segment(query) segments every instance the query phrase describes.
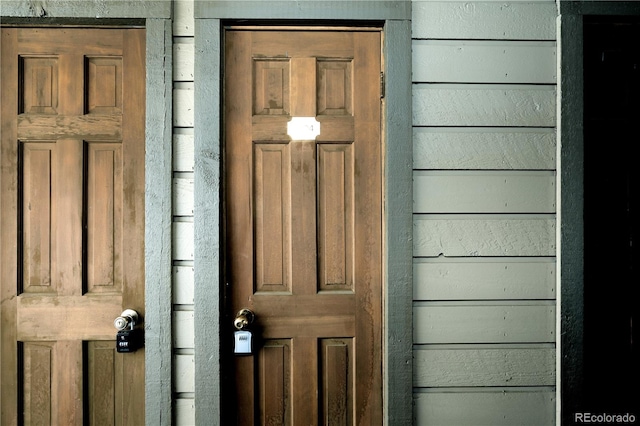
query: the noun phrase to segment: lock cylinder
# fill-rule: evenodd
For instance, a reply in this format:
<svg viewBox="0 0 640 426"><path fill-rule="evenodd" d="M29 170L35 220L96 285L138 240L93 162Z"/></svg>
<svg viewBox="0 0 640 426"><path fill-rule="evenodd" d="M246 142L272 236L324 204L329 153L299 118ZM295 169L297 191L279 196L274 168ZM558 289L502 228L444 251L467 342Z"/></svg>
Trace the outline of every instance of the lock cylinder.
<svg viewBox="0 0 640 426"><path fill-rule="evenodd" d="M118 331L123 330L127 328L133 329L138 321L139 317L138 313L134 310L130 309L127 309L121 313L121 315L114 320L114 326Z"/></svg>

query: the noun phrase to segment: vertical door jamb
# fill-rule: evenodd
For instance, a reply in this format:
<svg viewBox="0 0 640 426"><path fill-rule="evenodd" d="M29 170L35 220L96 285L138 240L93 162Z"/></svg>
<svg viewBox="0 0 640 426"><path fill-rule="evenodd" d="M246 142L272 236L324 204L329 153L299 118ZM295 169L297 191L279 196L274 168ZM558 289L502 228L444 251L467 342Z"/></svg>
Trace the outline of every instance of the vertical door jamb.
<svg viewBox="0 0 640 426"><path fill-rule="evenodd" d="M172 239L172 87L172 19L147 18L146 23L146 110L145 199L145 395L145 422L149 425L171 425L173 407L172 386L172 253L171 249Z"/></svg>

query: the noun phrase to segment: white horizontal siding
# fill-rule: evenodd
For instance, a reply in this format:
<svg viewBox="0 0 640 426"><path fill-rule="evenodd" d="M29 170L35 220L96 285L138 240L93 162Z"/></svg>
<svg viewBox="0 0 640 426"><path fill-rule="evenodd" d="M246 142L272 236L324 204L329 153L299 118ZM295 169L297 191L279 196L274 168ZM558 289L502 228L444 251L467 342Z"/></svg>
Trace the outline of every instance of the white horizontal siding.
<svg viewBox="0 0 640 426"><path fill-rule="evenodd" d="M185 261L193 261L194 257L193 241L194 233L193 222L173 222L173 243L172 248L174 260Z"/></svg>
<svg viewBox="0 0 640 426"><path fill-rule="evenodd" d="M528 348L501 346L496 348L449 348L443 349L430 347L417 349L414 353L414 386L435 388L440 387L467 387L471 386L484 387L545 386L555 386L555 348L550 347L540 348Z"/></svg>
<svg viewBox="0 0 640 426"><path fill-rule="evenodd" d="M194 37L194 0L172 0L174 5L173 12L173 33L174 37Z"/></svg>
<svg viewBox="0 0 640 426"><path fill-rule="evenodd" d="M418 126L502 126L531 127L554 127L556 122L556 90L554 85L541 86L519 85L455 84L414 84L413 89L413 125Z"/></svg>
<svg viewBox="0 0 640 426"><path fill-rule="evenodd" d="M556 40L556 25L557 7L554 0L528 1L484 1L480 2L458 1L413 1L412 6L412 37L422 39L466 39L527 40Z"/></svg>
<svg viewBox="0 0 640 426"><path fill-rule="evenodd" d="M173 292L172 296L174 305L194 305L194 270L192 266L173 266Z"/></svg>
<svg viewBox="0 0 640 426"><path fill-rule="evenodd" d="M174 216L193 216L194 200L194 178L189 175L190 177L173 178L173 212Z"/></svg>
<svg viewBox="0 0 640 426"><path fill-rule="evenodd" d="M174 356L174 365L176 370L176 374L174 378L174 391L177 393L194 393L195 389L194 374L195 373L194 366L194 355L185 355L179 354Z"/></svg>
<svg viewBox="0 0 640 426"><path fill-rule="evenodd" d="M175 423L177 425L192 426L196 426L195 419L195 405L193 399L189 398L190 399L177 399L174 401Z"/></svg>
<svg viewBox="0 0 640 426"><path fill-rule="evenodd" d="M472 257L479 256L555 256L555 218L544 215L537 216L471 215L416 215L414 219L414 256L423 257L453 256L457 257L464 256Z"/></svg>
<svg viewBox="0 0 640 426"><path fill-rule="evenodd" d="M556 80L556 49L555 42L490 41L426 40L413 40L413 82L500 83L510 84L517 83L555 84Z"/></svg>
<svg viewBox="0 0 640 426"><path fill-rule="evenodd" d="M431 258L415 259L413 268L414 300L494 300L505 299L512 300L555 299L556 264L553 258L502 258Z"/></svg>
<svg viewBox="0 0 640 426"><path fill-rule="evenodd" d="M433 127L429 128L419 127L413 129L413 164L415 169L448 169L452 170L471 169L484 169L497 170L501 169L530 170L554 170L556 166L556 134L554 129L541 128L527 129L471 127Z"/></svg>
<svg viewBox="0 0 640 426"><path fill-rule="evenodd" d="M194 349L194 311L173 311L173 345L174 349ZM183 374L178 370L176 370L175 374Z"/></svg>
<svg viewBox="0 0 640 426"><path fill-rule="evenodd" d="M556 345L556 185L557 145L556 141L557 89L556 2L552 0L532 1L416 1L412 2L414 222L414 424L453 425L550 425L555 423Z"/></svg>
<svg viewBox="0 0 640 426"><path fill-rule="evenodd" d="M195 47L193 38L178 38L173 46L173 80L177 81L194 82L194 61Z"/></svg>
<svg viewBox="0 0 640 426"><path fill-rule="evenodd" d="M473 343L540 343L555 342L555 307L547 305L477 305L431 304L419 305L413 308L414 320L414 344Z"/></svg>
<svg viewBox="0 0 640 426"><path fill-rule="evenodd" d="M173 170L177 172L192 172L194 168L194 134L173 134Z"/></svg>
<svg viewBox="0 0 640 426"><path fill-rule="evenodd" d="M195 425L195 410L194 399L195 395L194 332L194 271L193 267L194 249L193 222L194 190L194 128L194 67L195 57L193 0L173 0L173 127L173 154L172 213L174 217L172 246L173 268L173 285L172 300L174 308L173 317L173 346L174 350L173 365L174 423L179 426L188 425Z"/></svg>
<svg viewBox="0 0 640 426"><path fill-rule="evenodd" d="M194 127L194 97L193 82L181 82L179 83L174 83L173 98L173 125L176 127Z"/></svg>
<svg viewBox="0 0 640 426"><path fill-rule="evenodd" d="M449 392L434 392L418 393L414 395L415 407L415 425L426 425L441 426L445 425L464 426L544 426L554 424L555 410L555 392L534 390L526 391L510 392L498 390L482 392L471 392L467 391Z"/></svg>
<svg viewBox="0 0 640 426"><path fill-rule="evenodd" d="M555 213L555 177L554 172L512 171L414 171L414 213L472 213L476 212L491 213Z"/></svg>

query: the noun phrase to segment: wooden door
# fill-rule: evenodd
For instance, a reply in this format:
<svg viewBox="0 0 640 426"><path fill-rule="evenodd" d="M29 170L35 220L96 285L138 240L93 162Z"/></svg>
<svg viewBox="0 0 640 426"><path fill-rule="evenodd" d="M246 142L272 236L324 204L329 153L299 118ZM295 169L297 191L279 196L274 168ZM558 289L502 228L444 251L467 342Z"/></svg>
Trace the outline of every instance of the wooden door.
<svg viewBox="0 0 640 426"><path fill-rule="evenodd" d="M382 424L381 251L381 118L380 114L381 36L380 31L229 31L225 35L225 126L226 250L231 301L225 328L231 334L233 314L245 306L256 314L254 356L233 358L237 404L227 414L237 413L237 424L333 425ZM288 127L295 117L310 117L317 134L290 137Z"/></svg>
<svg viewBox="0 0 640 426"><path fill-rule="evenodd" d="M1 156L1 322L1 388L2 424L107 425L144 425L144 350L129 354L116 353L114 320L126 307L144 313L144 183L145 31L140 29L2 29Z"/></svg>

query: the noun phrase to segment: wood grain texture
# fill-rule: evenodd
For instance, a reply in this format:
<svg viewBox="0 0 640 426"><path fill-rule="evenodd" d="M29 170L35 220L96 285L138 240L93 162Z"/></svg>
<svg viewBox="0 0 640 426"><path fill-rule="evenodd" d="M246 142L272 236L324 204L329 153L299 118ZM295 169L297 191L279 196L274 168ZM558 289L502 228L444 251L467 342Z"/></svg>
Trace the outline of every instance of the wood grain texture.
<svg viewBox="0 0 640 426"><path fill-rule="evenodd" d="M91 399L96 402L89 406L89 416L91 424L116 424L117 413L121 412L123 407L122 394L118 391L125 385L122 371L124 360L122 354L117 354L114 342L106 342L92 341L87 343L87 356L89 364L88 371L88 386Z"/></svg>
<svg viewBox="0 0 640 426"><path fill-rule="evenodd" d="M15 75L18 80L2 79L2 159L10 159L10 164L3 164L1 182L15 182L2 190L2 246L26 247L19 270L27 271L30 291L23 291L14 279L2 277L2 300L13 299L9 309L2 305L2 423L85 424L92 415L97 423L144 424L144 351L132 355L120 373L112 367L114 363L108 353L114 351L113 319L126 307L144 312L144 181L145 30L63 28L21 29L3 32L2 75ZM20 412L15 397L6 396L19 388L17 380L28 376L17 371L21 364L9 352L17 353L21 342L28 342L26 357L40 365L50 381L48 395L39 391L26 397L37 402L27 407L34 412ZM4 214L12 210L27 223L26 239L19 243L20 223L6 220ZM19 265L3 249L2 264ZM48 345L50 362L45 362L40 349ZM123 400L120 409L112 409L108 400ZM25 67L17 67L18 53L28 60ZM122 376L130 377L130 386L122 387ZM105 352L93 350L102 344L111 345ZM44 235L36 242L31 234L34 230ZM19 145L27 155L17 155L16 149ZM20 102L27 108L18 116ZM17 198L25 201L18 210ZM22 103L17 89L23 89ZM25 87L22 83L25 79L32 79Z"/></svg>
<svg viewBox="0 0 640 426"><path fill-rule="evenodd" d="M440 392L418 393L414 395L415 406L414 411L416 424L452 425L461 426L507 426L520 425L534 426L555 424L555 407L556 401L555 392L548 390L519 390L515 391L457 392Z"/></svg>
<svg viewBox="0 0 640 426"><path fill-rule="evenodd" d="M557 63L555 42L488 41L430 40L413 40L412 47L413 81L429 83L499 83L555 84Z"/></svg>
<svg viewBox="0 0 640 426"><path fill-rule="evenodd" d="M1 344L0 351L0 378L2 383L0 405L0 424L18 424L18 393L14 391L18 386L18 348L15 342L17 338L16 303L16 269L8 265L19 265L18 246L20 235L18 231L18 219L20 211L17 190L19 179L17 171L13 170L18 157L17 124L13 113L17 108L19 94L17 82L7 83L9 79L2 78L0 82L2 89L0 93L0 123L2 130L0 134L0 251L0 320L2 324L0 331ZM18 58L17 32L13 29L2 28L0 42L0 69L3 75L19 75L18 61L6 58ZM4 390L10 388L10 392Z"/></svg>
<svg viewBox="0 0 640 426"><path fill-rule="evenodd" d="M414 307L414 343L514 343L529 342L534 343L555 342L555 307L550 305L531 304L525 305L518 304L510 305L463 305L447 304L445 305L419 305Z"/></svg>
<svg viewBox="0 0 640 426"><path fill-rule="evenodd" d="M353 412L354 382L348 378L353 377L353 344L351 339L325 339L319 343L319 366L321 373L320 385L322 392L321 396L322 406L322 424L345 425L351 424L350 414Z"/></svg>
<svg viewBox="0 0 640 426"><path fill-rule="evenodd" d="M413 292L415 300L491 300L508 299L512 300L541 299L556 299L556 265L553 258L500 258L418 259L414 260L414 283Z"/></svg>
<svg viewBox="0 0 640 426"><path fill-rule="evenodd" d="M555 386L555 348L511 348L507 346L493 349L485 348L474 348L444 349L421 347L414 351L414 387L481 387L516 386L520 387L533 386Z"/></svg>
<svg viewBox="0 0 640 426"><path fill-rule="evenodd" d="M416 38L441 39L521 40L556 40L556 24L557 8L555 2L547 0L541 1L520 1L496 2L492 1L474 2L452 1L418 1L412 2L412 36Z"/></svg>
<svg viewBox="0 0 640 426"><path fill-rule="evenodd" d="M278 373L275 377L241 359L234 359L240 424L251 424L257 416L264 422L300 424L324 416L319 379L319 339L353 339L351 375L368 378L356 383L352 405L339 405L329 417L340 417L341 407L351 407L347 417L361 423L381 422L381 337L381 177L379 80L380 72L380 34L376 32L324 31L320 32L232 31L227 33L225 85L226 135L230 135L226 147L226 203L229 265L233 310L248 306L257 314L261 337L281 346L256 348L262 360ZM286 133L287 111L296 116L322 116L321 137L314 140L292 140ZM336 376L331 393L351 378ZM290 371L290 379L281 378L280 371ZM344 92L353 84L353 98ZM283 361L284 353L289 353L290 365ZM289 66L290 80L282 72ZM316 58L332 58L331 63Z"/></svg>
<svg viewBox="0 0 640 426"><path fill-rule="evenodd" d="M255 245L256 291L291 291L292 269L292 244L291 225L292 219L291 208L292 188L290 148L289 144L254 144L254 161Z"/></svg>
<svg viewBox="0 0 640 426"><path fill-rule="evenodd" d="M354 254L354 162L352 145L320 144L317 149L319 185L318 183L318 266L319 278L318 287L320 291L353 290Z"/></svg>
<svg viewBox="0 0 640 426"><path fill-rule="evenodd" d="M87 339L102 340L114 340L113 320L120 315L122 308L122 296L117 294L111 294L102 298L94 297L87 298L79 294L75 295L59 296L53 294L49 295L43 294L26 295L17 301L18 311L17 318L21 325L18 331L18 338L26 340L71 340L78 334L86 335ZM42 318L47 318L46 327L42 323ZM92 314L87 316L87 311ZM75 327L70 327L71 323Z"/></svg>
<svg viewBox="0 0 640 426"><path fill-rule="evenodd" d="M413 125L418 126L521 126L554 127L556 122L556 86L502 85L485 85L467 84L463 85L447 84L414 84L413 89Z"/></svg>
<svg viewBox="0 0 640 426"><path fill-rule="evenodd" d="M53 391L51 382L53 374L53 353L55 349L55 343L51 342L37 343L25 342L22 347L23 351L23 373L25 423L30 424L48 424L52 422L52 409L51 404Z"/></svg>
<svg viewBox="0 0 640 426"><path fill-rule="evenodd" d="M260 352L258 367L262 377L259 388L259 416L260 424L295 424L292 419L293 391L291 382L292 378L291 349L291 343L287 341L274 341L266 343ZM304 395L304 391L299 393Z"/></svg>
<svg viewBox="0 0 640 426"><path fill-rule="evenodd" d="M22 250L22 291L29 292L56 292L57 281L51 282L55 273L52 269L52 252L55 248L56 238L56 233L52 223L56 219L52 215L52 205L53 199L57 193L57 186L53 179L58 176L57 165L57 152L55 143L23 143L22 148L23 163L22 170L22 180L24 187L22 198L22 221L23 225Z"/></svg>
<svg viewBox="0 0 640 426"><path fill-rule="evenodd" d="M18 134L19 139L28 140L37 139L43 135L47 135L50 139L81 138L88 140L121 140L121 135L122 117L119 115L102 117L94 115L69 116L69 115L60 114L58 115L20 115L18 118L19 127Z"/></svg>
<svg viewBox="0 0 640 426"><path fill-rule="evenodd" d="M510 129L466 127L436 128L413 128L413 165L415 169L457 170L462 169L476 169L507 170L511 169L526 170L554 170L556 166L556 132L552 129Z"/></svg>
<svg viewBox="0 0 640 426"><path fill-rule="evenodd" d="M554 256L556 251L556 220L550 215L516 215L510 216L504 215L414 215L414 255L427 257L450 256Z"/></svg>
<svg viewBox="0 0 640 426"><path fill-rule="evenodd" d="M122 227L124 210L122 197L124 181L123 176L123 156L121 144L88 143L86 147L87 162L86 171L88 180L86 193L87 213L87 285L88 292L122 292L123 278L123 231Z"/></svg>
<svg viewBox="0 0 640 426"><path fill-rule="evenodd" d="M476 171L472 172L440 171L414 171L414 213L555 213L556 192L555 175L551 172L520 172L498 171L490 172Z"/></svg>

